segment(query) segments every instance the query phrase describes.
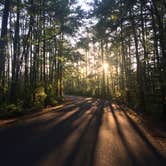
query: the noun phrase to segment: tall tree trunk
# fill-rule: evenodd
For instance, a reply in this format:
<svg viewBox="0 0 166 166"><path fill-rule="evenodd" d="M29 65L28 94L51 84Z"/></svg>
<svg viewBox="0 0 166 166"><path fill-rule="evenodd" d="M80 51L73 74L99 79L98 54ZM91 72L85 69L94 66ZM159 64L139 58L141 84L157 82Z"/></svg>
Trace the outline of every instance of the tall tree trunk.
<svg viewBox="0 0 166 166"><path fill-rule="evenodd" d="M62 32L60 38L60 42L59 57L59 96L62 97L63 95L63 77L62 79L63 76L63 72L62 74L63 70L62 58L63 54L63 34Z"/></svg>
<svg viewBox="0 0 166 166"><path fill-rule="evenodd" d="M19 63L20 49L19 43L20 43L19 35L20 27L20 0L17 0L17 13L15 25L15 29L14 44L13 42L14 48L14 52L12 66L12 76L11 91L11 102L15 102L16 101L19 94L18 85L17 87L18 81L18 67ZM15 91L17 88L17 93L15 93Z"/></svg>
<svg viewBox="0 0 166 166"><path fill-rule="evenodd" d="M165 1L157 2L154 0L152 0L152 8L153 8L155 12L156 18L158 25L159 38L161 51L162 55L160 67L161 71L160 69L160 76L161 90L162 106L163 115L166 119L166 100L165 102L166 94L166 77L165 79L166 71L166 44L165 46L166 40L166 34L165 30L166 30L163 19L164 15L166 11L166 6L164 5L163 6L164 10L162 11L160 8L160 12L157 6L157 3L161 3L164 4L164 2Z"/></svg>
<svg viewBox="0 0 166 166"><path fill-rule="evenodd" d="M42 7L43 5L43 77L44 87L46 87L46 42L45 38L46 34L45 29L45 0L43 0Z"/></svg>
<svg viewBox="0 0 166 166"><path fill-rule="evenodd" d="M138 46L138 41L137 36L136 25L135 21L131 12L131 9L130 11L130 19L132 27L133 34L134 38L135 50L136 57L137 71L137 80L138 94L138 98L139 106L140 110L145 111L145 101L142 81L141 70L141 66L139 53Z"/></svg>
<svg viewBox="0 0 166 166"><path fill-rule="evenodd" d="M102 96L105 96L106 94L106 90L105 79L105 75L104 62L104 44L102 38L101 40L101 44L100 42L101 46L101 54L102 68Z"/></svg>
<svg viewBox="0 0 166 166"><path fill-rule="evenodd" d="M6 55L7 39L7 28L9 15L10 5L10 0L5 0L3 13L2 20L1 30L0 45L0 93L3 95L4 92L3 89L5 81L5 61ZM1 91L2 88L2 93Z"/></svg>
<svg viewBox="0 0 166 166"><path fill-rule="evenodd" d="M24 98L25 104L28 104L30 100L30 94L29 90L30 91L29 87L31 76L30 78L29 80L28 71L28 67L29 61L28 61L30 58L30 67L32 63L31 60L32 62L32 56L31 58L27 57L29 56L31 51L30 50L31 47L29 46L31 45L30 41L32 41L32 34L34 22L34 18L33 11L34 9L33 0L31 0L30 3L30 18L29 23L28 32L26 36L23 48L22 58L22 62L24 57L24 64L25 62L24 69L24 94L27 94L23 96L25 97ZM32 68L31 66L30 71L31 69L30 74L32 74L31 70Z"/></svg>
<svg viewBox="0 0 166 166"><path fill-rule="evenodd" d="M147 78L146 73L147 73L146 69L148 64L149 66L148 61L148 57L146 45L145 36L145 30L144 19L143 6L143 2L141 2L141 14L140 12L141 16L141 24L142 38L143 54L144 58L143 65L141 72L143 73L141 73L142 75L142 79L141 77L142 81L142 86L141 88L143 92L142 96L143 94L144 96L144 107L145 107L144 109L146 110L146 104L145 97L146 99L146 94L148 90L147 87L148 89L147 82Z"/></svg>

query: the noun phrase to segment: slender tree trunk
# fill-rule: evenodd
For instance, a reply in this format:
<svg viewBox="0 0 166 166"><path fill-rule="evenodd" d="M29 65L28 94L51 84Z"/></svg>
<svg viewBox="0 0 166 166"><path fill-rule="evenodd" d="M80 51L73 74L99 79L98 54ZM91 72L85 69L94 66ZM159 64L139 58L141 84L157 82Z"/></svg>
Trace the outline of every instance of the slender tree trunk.
<svg viewBox="0 0 166 166"><path fill-rule="evenodd" d="M166 118L166 100L165 102L166 94L166 77L165 79L166 71L166 44L165 46L166 40L166 31L165 33L166 28L164 26L163 17L166 11L166 7L164 5L164 10L163 14L161 9L161 11L158 10L157 3L155 0L152 0L152 7L154 8L155 14L157 19L156 19L158 24L158 28L160 45L162 55L160 67L161 67L160 74L160 78L159 78L161 85L161 91L162 105L162 109L164 118ZM165 1L162 1L163 5L164 4L163 2Z"/></svg>
<svg viewBox="0 0 166 166"><path fill-rule="evenodd" d="M60 45L59 56L60 54L59 61L59 96L62 97L63 95L63 81L62 76L63 78L63 72L62 74L63 70L62 58L63 54L63 33L61 33Z"/></svg>
<svg viewBox="0 0 166 166"><path fill-rule="evenodd" d="M45 38L46 34L45 29L45 0L43 0L43 1L42 5L44 9L43 10L43 77L44 87L46 87L46 83L45 85L46 81L46 42Z"/></svg>
<svg viewBox="0 0 166 166"><path fill-rule="evenodd" d="M20 25L20 0L17 0L17 13L15 25L15 29L14 44L13 43L14 47L14 52L12 66L12 76L11 91L11 102L15 102L16 101L18 96L19 96L19 89L18 89L19 87L17 86L18 82L18 72L17 74L18 70L19 61L20 51L20 44L19 46L20 41L19 37ZM17 88L17 93L15 93L15 91Z"/></svg>
<svg viewBox="0 0 166 166"><path fill-rule="evenodd" d="M1 94L5 93L3 91L3 89L5 81L5 60L6 56L7 40L7 28L9 15L10 5L10 0L5 0L3 14L2 19L1 30L0 45L0 91L1 91L2 88L2 92L0 92Z"/></svg>
<svg viewBox="0 0 166 166"><path fill-rule="evenodd" d="M138 94L138 98L139 106L142 111L145 111L145 100L144 95L142 81L141 70L140 55L139 57L138 42L136 28L135 21L132 14L131 15L131 10L130 12L130 16L132 27L133 34L134 38L135 48L136 59L137 67L137 80Z"/></svg>
<svg viewBox="0 0 166 166"><path fill-rule="evenodd" d="M24 64L25 62L24 69L24 94L26 94L24 98L25 103L28 104L30 99L30 94L29 90L30 91L29 87L31 78L32 78L31 73L32 75L32 57L29 57L30 54L31 56L31 48L30 44L31 45L30 41L32 41L32 34L34 22L34 16L32 12L34 9L33 0L30 1L31 8L29 24L28 32L26 36L25 40L24 44L25 43L23 47L22 60L23 62L23 56L24 58ZM28 73L29 75L29 68L28 70L29 64L29 60L30 62L30 77L29 77Z"/></svg>
<svg viewBox="0 0 166 166"><path fill-rule="evenodd" d="M102 68L102 96L105 96L106 94L105 80L105 75L104 62L104 44L102 39L101 42L101 54Z"/></svg>

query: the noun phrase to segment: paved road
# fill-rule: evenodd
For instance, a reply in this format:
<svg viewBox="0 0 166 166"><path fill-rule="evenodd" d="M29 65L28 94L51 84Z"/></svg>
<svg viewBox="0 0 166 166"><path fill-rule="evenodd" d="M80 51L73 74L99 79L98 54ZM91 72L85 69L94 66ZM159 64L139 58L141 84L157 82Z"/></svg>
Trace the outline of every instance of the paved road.
<svg viewBox="0 0 166 166"><path fill-rule="evenodd" d="M22 120L14 124L0 129L0 166L128 166L133 165L144 166L155 166L166 165L166 161L156 150L151 144L147 138L124 112L117 109L109 103L103 100L88 98L76 97L68 97L69 101L61 108L39 116Z"/></svg>

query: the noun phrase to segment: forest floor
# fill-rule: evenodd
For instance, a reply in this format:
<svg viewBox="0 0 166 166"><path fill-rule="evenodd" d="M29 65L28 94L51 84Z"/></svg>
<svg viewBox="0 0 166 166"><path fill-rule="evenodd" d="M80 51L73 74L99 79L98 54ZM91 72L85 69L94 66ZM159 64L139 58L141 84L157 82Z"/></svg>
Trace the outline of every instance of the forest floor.
<svg viewBox="0 0 166 166"><path fill-rule="evenodd" d="M147 124L142 121L140 116L133 111L120 106L116 104L113 104L108 101L99 99L78 97L72 96L67 96L66 102L58 106L44 109L40 112L18 118L6 120L0 120L0 161L2 166L15 165L20 166L24 165L39 166L54 166L52 165L61 166L110 166L147 165L151 166L162 165L166 165L166 160L164 144L165 137L162 137L163 141L158 141L162 139L155 135L145 126Z"/></svg>

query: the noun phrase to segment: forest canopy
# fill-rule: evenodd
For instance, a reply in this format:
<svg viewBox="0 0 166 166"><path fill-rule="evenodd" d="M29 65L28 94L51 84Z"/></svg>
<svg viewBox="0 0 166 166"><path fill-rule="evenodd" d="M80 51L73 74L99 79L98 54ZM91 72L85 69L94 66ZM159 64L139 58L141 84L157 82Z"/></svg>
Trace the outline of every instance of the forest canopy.
<svg viewBox="0 0 166 166"><path fill-rule="evenodd" d="M166 18L166 4L165 0L156 1L152 0L98 0L90 1L85 5L80 7L80 2L76 0L4 0L0 2L0 88L0 109L2 112L12 107L21 109L34 107L38 107L49 105L55 105L59 101L63 99L64 94L71 94L100 97L124 103L143 112L158 114L166 118Z"/></svg>

